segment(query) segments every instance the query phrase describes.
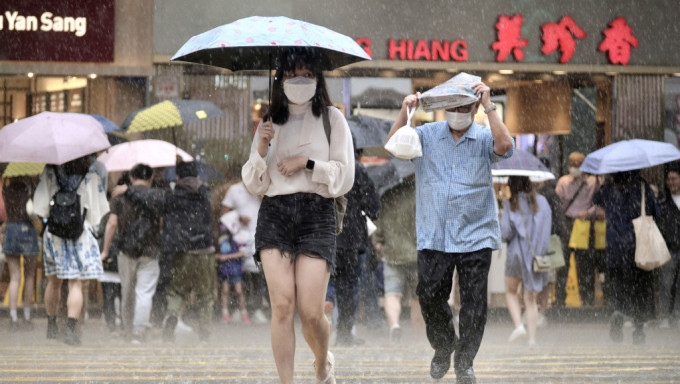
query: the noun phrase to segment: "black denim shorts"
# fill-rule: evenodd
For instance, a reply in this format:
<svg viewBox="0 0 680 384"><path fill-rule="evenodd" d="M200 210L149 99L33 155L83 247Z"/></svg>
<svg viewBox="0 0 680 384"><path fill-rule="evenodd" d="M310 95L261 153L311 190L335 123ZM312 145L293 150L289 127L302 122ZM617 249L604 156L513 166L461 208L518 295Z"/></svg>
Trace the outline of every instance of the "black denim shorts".
<svg viewBox="0 0 680 384"><path fill-rule="evenodd" d="M264 249L278 248L283 255L289 253L292 262L298 254L302 253L325 259L332 271L335 263L336 247L335 199L325 198L315 193L296 193L287 195L264 197L259 210L255 239L256 252L255 257L256 261L260 262L260 251Z"/></svg>

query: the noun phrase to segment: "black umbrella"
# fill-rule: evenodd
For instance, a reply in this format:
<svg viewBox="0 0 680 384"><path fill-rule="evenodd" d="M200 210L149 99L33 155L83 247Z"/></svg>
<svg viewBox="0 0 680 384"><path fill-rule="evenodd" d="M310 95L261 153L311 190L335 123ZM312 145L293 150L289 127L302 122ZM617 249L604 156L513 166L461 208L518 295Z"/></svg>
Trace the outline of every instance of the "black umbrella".
<svg viewBox="0 0 680 384"><path fill-rule="evenodd" d="M350 116L347 121L355 143L356 149L376 147L383 147L385 143L388 134L394 122L390 120L358 115L356 116Z"/></svg>
<svg viewBox="0 0 680 384"><path fill-rule="evenodd" d="M205 181L210 180L224 180L225 178L221 173L211 166L203 162L197 162L198 167L198 171L200 179ZM167 168L164 173L165 180L174 181L177 179L176 170L176 166L172 166Z"/></svg>
<svg viewBox="0 0 680 384"><path fill-rule="evenodd" d="M385 192L398 185L406 178L415 174L415 165L409 160L405 160L397 158L393 158L383 164L374 166L370 166L365 169L373 182L380 196L382 196Z"/></svg>

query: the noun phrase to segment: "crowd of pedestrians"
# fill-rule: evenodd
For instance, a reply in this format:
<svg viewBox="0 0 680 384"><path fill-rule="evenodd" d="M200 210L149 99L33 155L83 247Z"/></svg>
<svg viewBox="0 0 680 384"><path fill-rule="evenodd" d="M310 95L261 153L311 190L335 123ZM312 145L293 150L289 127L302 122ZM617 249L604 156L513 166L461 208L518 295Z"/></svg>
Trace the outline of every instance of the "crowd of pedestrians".
<svg viewBox="0 0 680 384"><path fill-rule="evenodd" d="M295 321L298 316L304 337L315 358L316 383L335 383L334 345L350 347L364 343L354 329L362 308L372 327L381 327L392 344L402 343L403 304L408 305L413 342L427 339L433 350L429 374L437 380L447 375L452 362L458 383L476 383L473 364L483 336L487 315L488 277L492 256L505 243L505 300L513 326L509 331L509 343L526 338L531 346L541 341L537 331L548 306L565 307L569 267L577 269L579 298L585 308L596 305L596 284L604 278L604 304L612 308L609 335L614 342L623 342L625 319L633 320L632 343L645 343L645 324L657 317L662 328L680 325L680 163L665 164L663 189L660 194L634 170L601 177L580 172L585 156L577 151L569 155L569 172L556 182L533 183L527 176L508 177L509 196L499 200L492 183L491 164L511 157L516 145L489 99L490 88L481 82L471 87L476 102L445 109L446 120L415 127L423 154L413 159L416 173L380 195L364 168L343 114L331 105L317 58L302 51L288 55L275 75L270 112L256 129L249 157L242 170L242 181L231 183L219 200L220 212L215 216L210 188L199 176L198 163L177 161L177 181L171 186L146 164L137 164L109 189L107 173L90 155L56 166L48 165L40 176L7 178L2 183L3 252L9 271L9 330L33 330L31 311L40 246L46 283L47 339L61 338L66 344L79 345L88 281L101 282L104 320L111 333L135 344L147 342L156 327L163 342L173 343L177 327L190 321L200 342L208 343L213 326L245 325L271 323L272 350L281 383L291 383L294 377ZM654 272L643 271L635 265L635 236L632 222L644 207L657 221L672 256L670 262ZM548 271L535 269L535 258L558 250L566 266ZM407 96L387 139L407 122L407 109L419 107L419 94ZM584 246L576 245L580 222L591 223ZM480 107L488 115L489 127L478 125L473 119ZM378 284L384 297L384 314L376 316ZM596 222L606 221L606 242L599 242ZM454 310L448 299L458 288L461 308ZM24 280L23 312L18 309L20 280ZM61 303L67 313L63 322L56 321ZM378 229L370 236L367 222L374 222ZM337 312L330 320L325 312L330 308Z"/></svg>

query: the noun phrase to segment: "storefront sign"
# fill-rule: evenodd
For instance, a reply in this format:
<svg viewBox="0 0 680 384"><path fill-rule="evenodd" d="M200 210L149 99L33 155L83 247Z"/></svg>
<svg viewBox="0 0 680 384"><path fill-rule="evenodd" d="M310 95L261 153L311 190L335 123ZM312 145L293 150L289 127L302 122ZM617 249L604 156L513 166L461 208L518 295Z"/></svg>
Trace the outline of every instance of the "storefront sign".
<svg viewBox="0 0 680 384"><path fill-rule="evenodd" d="M388 60L399 60L452 61L463 62L468 60L468 42L464 40L430 40L396 39L390 38L387 43ZM549 22L540 26L540 34L542 45L540 52L545 56L549 56L559 51L559 62L566 65L575 53L578 46L577 41L588 38L587 34L574 20L571 16L565 15L557 22ZM523 62L525 54L524 50L529 45L529 41L522 36L522 27L524 20L521 14L501 15L495 25L497 33L497 40L489 45L496 53L496 62L505 62L510 55L518 62ZM609 61L613 64L627 65L631 55L631 47L638 47L638 41L624 17L618 17L603 31L604 39L598 47L598 51L607 52ZM370 38L363 37L356 40L368 54L372 56L372 42Z"/></svg>
<svg viewBox="0 0 680 384"><path fill-rule="evenodd" d="M88 62L112 62L114 58L114 12L115 0L101 0L93 1L71 0L46 1L41 0L0 0L0 60L45 61Z"/></svg>

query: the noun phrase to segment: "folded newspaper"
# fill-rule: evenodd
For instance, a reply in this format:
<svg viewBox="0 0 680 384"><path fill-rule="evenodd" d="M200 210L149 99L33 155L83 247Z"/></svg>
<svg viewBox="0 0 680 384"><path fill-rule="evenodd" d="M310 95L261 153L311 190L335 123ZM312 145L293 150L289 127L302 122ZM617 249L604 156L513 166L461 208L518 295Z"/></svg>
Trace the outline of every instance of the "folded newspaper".
<svg viewBox="0 0 680 384"><path fill-rule="evenodd" d="M476 83L481 82L481 78L462 72L445 82L427 91L420 96L420 104L423 110L427 111L431 111L451 108L463 105L467 105L480 100L473 92L472 87Z"/></svg>

